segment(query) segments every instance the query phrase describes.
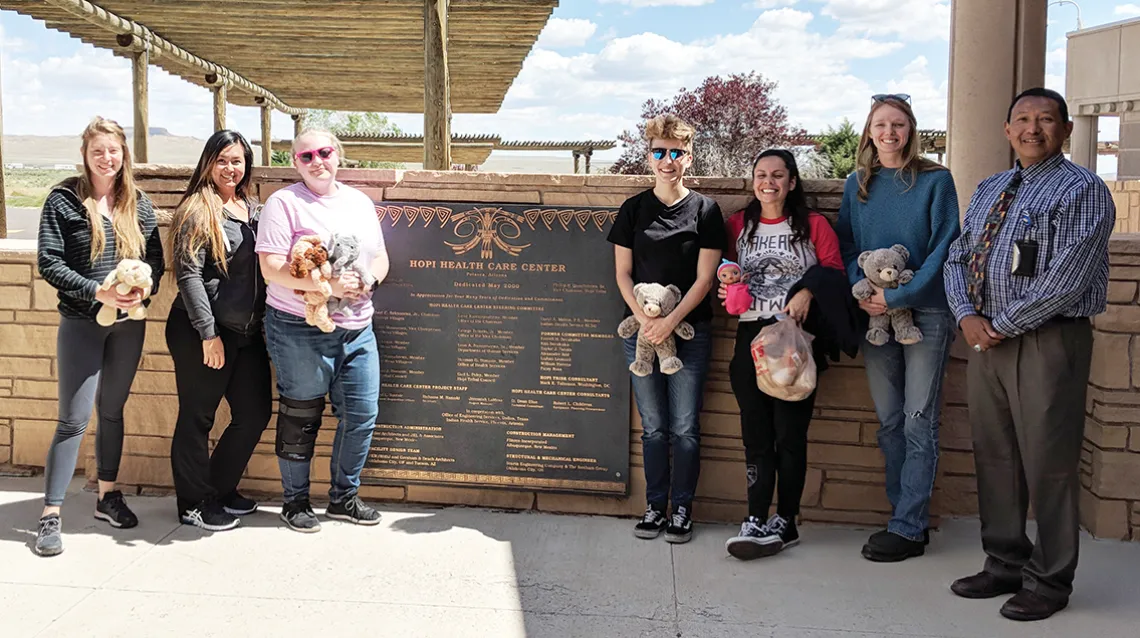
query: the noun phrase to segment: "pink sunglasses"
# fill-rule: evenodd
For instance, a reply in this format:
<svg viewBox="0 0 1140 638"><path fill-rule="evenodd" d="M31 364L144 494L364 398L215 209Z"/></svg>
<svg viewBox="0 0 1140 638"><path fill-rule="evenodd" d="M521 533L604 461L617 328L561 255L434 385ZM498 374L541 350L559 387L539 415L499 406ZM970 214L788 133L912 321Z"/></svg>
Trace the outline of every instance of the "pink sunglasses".
<svg viewBox="0 0 1140 638"><path fill-rule="evenodd" d="M335 151L335 147L329 146L310 151L303 151L295 154L295 158L304 164L310 164L318 155L321 160L328 159Z"/></svg>

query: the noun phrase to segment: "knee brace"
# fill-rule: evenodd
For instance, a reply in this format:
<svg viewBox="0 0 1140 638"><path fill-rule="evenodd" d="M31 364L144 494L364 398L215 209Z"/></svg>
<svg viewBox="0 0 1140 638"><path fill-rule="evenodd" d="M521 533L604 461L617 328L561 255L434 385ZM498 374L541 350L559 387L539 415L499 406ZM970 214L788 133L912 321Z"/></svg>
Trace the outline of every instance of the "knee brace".
<svg viewBox="0 0 1140 638"><path fill-rule="evenodd" d="M304 401L296 400L280 396L276 433L276 453L278 457L286 460L307 462L313 457L315 445L325 403L325 397Z"/></svg>

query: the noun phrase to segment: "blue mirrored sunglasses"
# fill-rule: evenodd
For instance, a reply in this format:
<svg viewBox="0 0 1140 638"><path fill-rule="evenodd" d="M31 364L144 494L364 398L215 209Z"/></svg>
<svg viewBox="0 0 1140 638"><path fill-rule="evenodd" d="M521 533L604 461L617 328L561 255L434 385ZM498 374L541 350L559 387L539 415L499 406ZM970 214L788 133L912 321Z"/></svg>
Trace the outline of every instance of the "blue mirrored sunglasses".
<svg viewBox="0 0 1140 638"><path fill-rule="evenodd" d="M667 153L670 158L675 161L679 159L688 153L688 151L684 149L674 148L672 149L658 148L651 149L652 157L656 160L662 160Z"/></svg>

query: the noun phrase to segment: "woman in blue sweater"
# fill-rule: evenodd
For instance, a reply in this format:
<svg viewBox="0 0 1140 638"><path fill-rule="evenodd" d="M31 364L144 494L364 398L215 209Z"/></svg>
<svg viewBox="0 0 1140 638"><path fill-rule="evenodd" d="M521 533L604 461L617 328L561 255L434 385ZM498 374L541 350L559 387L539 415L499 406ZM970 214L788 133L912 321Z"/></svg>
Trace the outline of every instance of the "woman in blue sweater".
<svg viewBox="0 0 1140 638"><path fill-rule="evenodd" d="M955 330L944 292L942 269L951 243L959 234L959 203L950 171L920 156L915 117L906 95L876 95L858 147L856 172L848 176L836 229L844 262L852 285L865 277L857 259L865 251L901 244L911 253L906 267L914 271L913 281L896 289L876 290L874 296L859 304L872 317L897 308L909 309L924 338L913 345L902 345L893 339L879 347L865 341L862 348L872 397L880 423L878 441L885 458L887 495L894 511L886 529L873 534L863 548L863 557L876 562L894 562L923 555L928 541L929 502L933 489L939 452L938 434L943 376Z"/></svg>

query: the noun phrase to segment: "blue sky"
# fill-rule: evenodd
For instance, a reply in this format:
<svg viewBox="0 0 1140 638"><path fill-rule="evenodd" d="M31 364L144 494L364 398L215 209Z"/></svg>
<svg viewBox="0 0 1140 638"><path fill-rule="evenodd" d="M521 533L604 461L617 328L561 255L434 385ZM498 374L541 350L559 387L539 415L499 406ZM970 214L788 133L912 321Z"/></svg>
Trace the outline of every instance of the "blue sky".
<svg viewBox="0 0 1140 638"><path fill-rule="evenodd" d="M921 128L945 127L950 0L562 0L497 115L455 115L453 130L458 133L498 133L506 139L562 139L611 138L636 123L642 101L651 97L668 98L681 87L694 87L707 75L755 71L779 82L777 94L793 122L815 132L848 118L861 123L873 92L911 92ZM0 11L0 65L5 134L76 134L95 113L130 123L130 62L75 40L11 11ZM204 139L211 131L210 93L151 67L151 124ZM1076 28L1076 12L1071 5L1050 6L1048 85L1063 91L1065 33ZM1079 0L1086 28L1140 15L1140 0ZM255 137L259 135L256 109L231 107L231 125ZM422 115L396 114L392 118L408 132L422 131ZM1116 121L1102 117L1102 139L1116 139ZM275 131L292 131L288 116L276 115Z"/></svg>

